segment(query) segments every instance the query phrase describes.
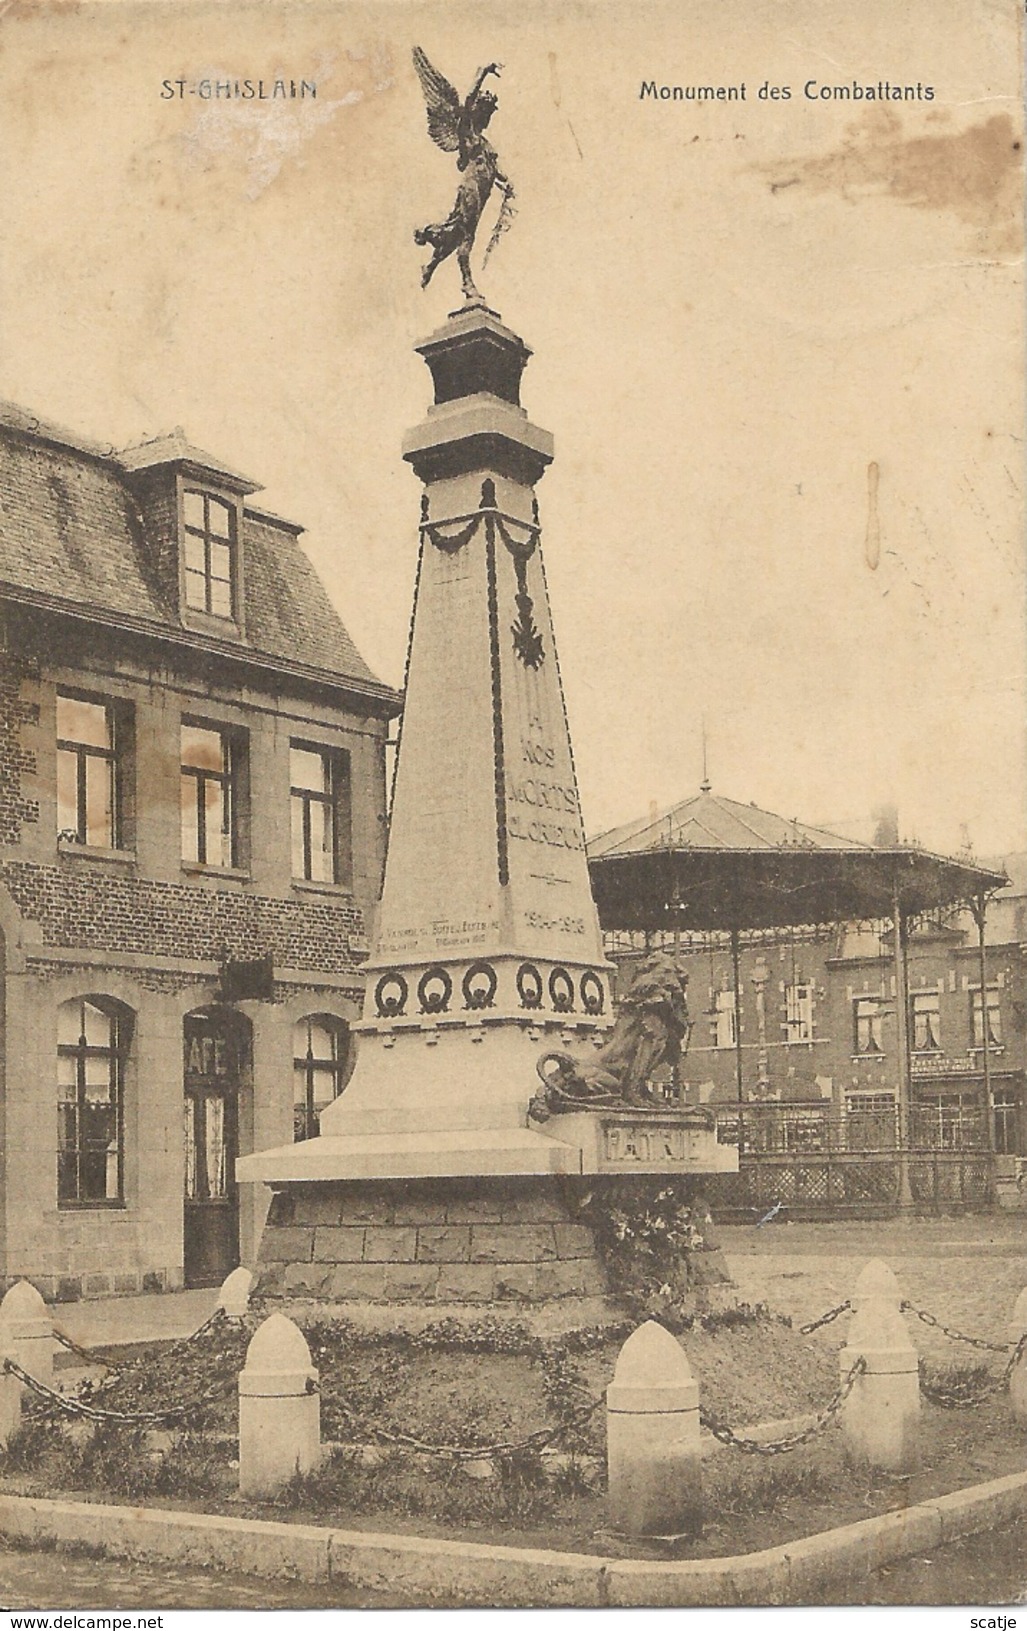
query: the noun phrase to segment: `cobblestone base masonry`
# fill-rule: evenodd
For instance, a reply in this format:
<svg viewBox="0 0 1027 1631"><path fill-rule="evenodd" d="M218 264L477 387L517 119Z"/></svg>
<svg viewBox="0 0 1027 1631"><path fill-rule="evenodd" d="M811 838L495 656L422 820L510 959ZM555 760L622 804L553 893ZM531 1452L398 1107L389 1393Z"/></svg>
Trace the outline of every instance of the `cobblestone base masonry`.
<svg viewBox="0 0 1027 1631"><path fill-rule="evenodd" d="M450 1303L532 1302L567 1296L603 1296L609 1288L590 1228L573 1220L571 1205L560 1186L545 1179L506 1180L486 1187L482 1180L455 1180L426 1182L330 1183L291 1186L275 1195L260 1246L257 1294L337 1300L379 1300Z"/></svg>

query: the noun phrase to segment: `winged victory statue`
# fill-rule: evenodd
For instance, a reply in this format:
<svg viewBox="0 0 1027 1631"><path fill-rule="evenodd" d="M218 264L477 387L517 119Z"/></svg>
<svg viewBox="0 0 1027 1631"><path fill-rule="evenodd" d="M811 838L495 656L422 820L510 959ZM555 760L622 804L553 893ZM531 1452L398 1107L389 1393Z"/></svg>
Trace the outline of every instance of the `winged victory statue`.
<svg viewBox="0 0 1027 1631"><path fill-rule="evenodd" d="M501 65L494 62L479 70L468 96L462 101L449 81L434 68L420 47L413 48L413 59L426 101L429 134L442 150L458 154L457 165L461 177L454 205L446 220L419 228L414 234L415 243L432 245L433 253L422 274L422 286L427 286L438 266L454 252L460 269L464 297L469 303L483 300L474 283L469 258L480 219L495 186L503 193L503 205L485 255L486 260L513 216L513 193L509 180L499 171L498 156L484 133L498 104L495 94L482 88L488 76L499 76Z"/></svg>

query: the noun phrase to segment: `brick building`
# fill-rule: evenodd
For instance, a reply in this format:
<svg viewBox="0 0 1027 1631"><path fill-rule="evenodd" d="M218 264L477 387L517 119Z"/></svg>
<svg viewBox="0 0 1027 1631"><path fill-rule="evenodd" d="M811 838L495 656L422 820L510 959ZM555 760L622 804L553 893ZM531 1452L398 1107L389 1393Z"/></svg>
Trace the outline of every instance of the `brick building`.
<svg viewBox="0 0 1027 1631"><path fill-rule="evenodd" d="M796 1149L810 1142L825 1113L847 1127L854 1146L894 1135L897 1032L890 929L880 925L841 925L820 931L770 932L746 939L740 951L740 997L736 1020L731 949L716 936L679 938L679 957L689 976L689 1003L693 1027L682 1075L687 1096L726 1110L738 1100L738 1039L740 1030L744 1103L792 1107L775 1122ZM986 929L988 1042L992 1126L986 1129L977 929L968 913L954 913L947 921L919 923L911 932L908 951L913 1134L922 1141L951 1147L962 1133L989 1133L998 1154L1027 1155L1027 1116L1024 1087L1027 1064L1027 856L1013 856L1005 863L1014 876L1011 891L990 904ZM622 966L640 954L623 936L610 936L607 943Z"/></svg>
<svg viewBox="0 0 1027 1631"><path fill-rule="evenodd" d="M253 1253L267 1199L259 1185L235 1189L234 1156L316 1132L318 1109L342 1088L353 1059L349 1023L359 1015L367 917L378 895L384 846L386 733L400 701L362 662L298 542L302 529L253 503L257 485L189 444L181 432L119 452L86 443L13 408L0 410L0 930L2 934L3 1049L0 1280L26 1275L56 1298L213 1282Z"/></svg>

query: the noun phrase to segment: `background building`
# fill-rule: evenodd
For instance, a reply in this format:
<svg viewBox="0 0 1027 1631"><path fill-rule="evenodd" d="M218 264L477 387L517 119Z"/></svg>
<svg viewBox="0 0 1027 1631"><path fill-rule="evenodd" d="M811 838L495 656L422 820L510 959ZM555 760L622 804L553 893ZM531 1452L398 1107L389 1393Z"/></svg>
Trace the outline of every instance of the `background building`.
<svg viewBox="0 0 1027 1631"><path fill-rule="evenodd" d="M3 1040L0 1278L28 1277L57 1298L214 1282L255 1247L266 1198L259 1186L247 1186L242 1207L234 1181L235 1155L316 1131L318 1109L341 1089L352 1063L348 1022L359 1014L367 916L378 896L385 839L385 736L400 701L362 662L297 541L301 528L253 504L256 484L187 443L182 432L120 452L83 442L10 407L0 412L0 904Z"/></svg>
<svg viewBox="0 0 1027 1631"><path fill-rule="evenodd" d="M715 1109L722 1135L740 1143L741 1175L722 1186L728 1203L744 1209L780 1201L794 1211L884 1208L899 1204L902 1184L909 1183L905 1201L932 1207L1017 1201L1023 1194L1027 1160L1027 855L987 863L949 862L896 844L892 833L876 851L704 791L666 816L603 836L589 847L602 915L605 899L612 916L629 881L602 874L622 855L635 867L633 886L652 878L652 897L643 905L655 927L606 933L606 948L619 966L621 988L647 947L675 950L689 977L690 1043L675 1091ZM877 852L887 873L889 857L907 858L913 871L952 870L955 891L965 870L967 893L983 904L986 1000L982 1006L982 950L976 913L958 903L902 914L907 1003L905 1037L899 1026L894 925L886 914L812 928L797 922L731 931L656 927L660 917L711 916L730 891L729 879L759 861L766 887L742 900L765 925L778 897L785 917L809 878L810 898L819 898L826 862L837 856L839 868L872 868ZM908 1106L901 1103L902 1050L907 1052ZM1005 872L1010 885L993 895L990 888Z"/></svg>

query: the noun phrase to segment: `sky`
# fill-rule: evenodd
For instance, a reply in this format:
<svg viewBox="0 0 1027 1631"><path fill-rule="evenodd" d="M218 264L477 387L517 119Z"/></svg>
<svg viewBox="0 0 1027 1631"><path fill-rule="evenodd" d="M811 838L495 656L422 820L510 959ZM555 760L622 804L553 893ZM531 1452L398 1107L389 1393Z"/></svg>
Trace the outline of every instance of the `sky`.
<svg viewBox="0 0 1027 1631"><path fill-rule="evenodd" d="M706 765L715 792L869 838L874 807L897 804L902 838L991 857L1026 848L1019 24L1016 0L881 0L699 0L638 3L357 3L121 0L42 7L13 0L0 17L0 394L91 438L121 446L181 425L192 441L264 484L259 502L306 525L304 543L366 660L385 681L401 684L413 584L419 492L399 445L430 402L429 375L413 349L459 302L452 264L423 292L412 229L449 211L455 163L430 143L409 49L417 43L462 93L483 62L503 63L492 135L518 211L479 281L490 303L533 349L521 396L532 420L556 434L556 461L539 487L545 556L586 826L593 833L695 793ZM315 81L316 99L204 99L193 86L243 78ZM744 101L647 98L645 84L747 88ZM903 101L821 97L821 86L921 86ZM162 97L162 83L182 78L187 93Z"/></svg>

